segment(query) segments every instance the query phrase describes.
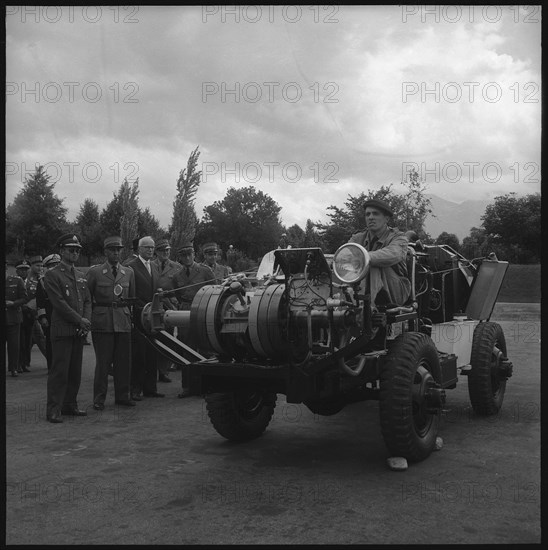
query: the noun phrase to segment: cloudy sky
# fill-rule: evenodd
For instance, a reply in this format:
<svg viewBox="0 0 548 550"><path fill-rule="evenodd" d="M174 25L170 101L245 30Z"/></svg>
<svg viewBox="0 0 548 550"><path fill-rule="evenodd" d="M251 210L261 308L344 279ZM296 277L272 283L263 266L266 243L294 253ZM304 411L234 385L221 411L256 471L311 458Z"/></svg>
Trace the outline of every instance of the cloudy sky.
<svg viewBox="0 0 548 550"><path fill-rule="evenodd" d="M541 84L540 7L448 7L395 5L366 7L299 6L197 7L8 7L6 46L6 203L10 203L21 188L24 177L37 163L46 165L58 195L64 199L72 221L85 197L93 198L103 209L125 178L139 178L141 207L148 207L165 228L170 223L176 180L191 151L199 145L202 180L195 209L200 217L205 206L223 198L228 188L253 186L270 195L281 207L282 223L305 225L307 218L325 222L328 205L342 206L347 197L391 183L397 187L408 168L416 167L426 181L429 192L449 200L486 199L511 191L524 194L540 191Z"/></svg>

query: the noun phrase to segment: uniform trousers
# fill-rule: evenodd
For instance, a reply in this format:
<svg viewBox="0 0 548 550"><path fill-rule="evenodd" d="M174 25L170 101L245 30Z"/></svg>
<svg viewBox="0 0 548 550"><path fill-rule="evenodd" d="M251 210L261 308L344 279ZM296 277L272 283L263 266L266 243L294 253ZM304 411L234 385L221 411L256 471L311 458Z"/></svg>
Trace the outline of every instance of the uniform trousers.
<svg viewBox="0 0 548 550"><path fill-rule="evenodd" d="M20 329L20 342L19 365L21 367L30 366L31 351L32 343L33 320L31 320L24 312L23 318L23 322L19 325Z"/></svg>
<svg viewBox="0 0 548 550"><path fill-rule="evenodd" d="M8 369L12 372L17 372L19 364L20 342L20 322L15 324L9 324L5 325L5 334L4 338L7 345L8 365Z"/></svg>
<svg viewBox="0 0 548 550"><path fill-rule="evenodd" d="M96 363L94 381L94 404L104 404L106 398L108 387L108 372L111 365L113 365L113 372L115 400L128 400L130 396L131 354L131 332L104 332L92 331L92 340L96 356Z"/></svg>
<svg viewBox="0 0 548 550"><path fill-rule="evenodd" d="M387 301L387 303L402 305L408 300L411 290L411 284L408 278L398 276L391 267L386 268L370 267L369 275L371 299L373 304L377 298L377 305L381 305L381 301L378 295L381 289L385 291L381 294Z"/></svg>
<svg viewBox="0 0 548 550"><path fill-rule="evenodd" d="M48 372L47 391L47 416L49 417L54 413L58 413L62 410L70 410L77 409L77 397L80 386L81 377L83 346L83 338L76 335L71 337L57 337L52 340L52 365Z"/></svg>

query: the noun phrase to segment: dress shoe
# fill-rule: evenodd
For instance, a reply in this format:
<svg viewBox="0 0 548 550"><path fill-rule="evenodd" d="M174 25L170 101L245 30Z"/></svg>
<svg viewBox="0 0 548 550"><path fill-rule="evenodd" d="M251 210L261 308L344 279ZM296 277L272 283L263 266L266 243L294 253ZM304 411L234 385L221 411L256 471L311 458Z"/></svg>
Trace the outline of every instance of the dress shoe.
<svg viewBox="0 0 548 550"><path fill-rule="evenodd" d="M21 366L20 365L17 369L17 373L23 373L23 370Z"/></svg>
<svg viewBox="0 0 548 550"><path fill-rule="evenodd" d="M18 375L16 371L10 371L11 376L13 377L17 377Z"/></svg>
<svg viewBox="0 0 548 550"><path fill-rule="evenodd" d="M85 410L75 409L66 409L61 411L62 416L63 415L72 416L87 416L87 412Z"/></svg>
<svg viewBox="0 0 548 550"><path fill-rule="evenodd" d="M132 394L131 396L131 400L136 401L142 401L142 397L138 394Z"/></svg>
<svg viewBox="0 0 548 550"><path fill-rule="evenodd" d="M183 390L182 392L178 394L178 398L183 398L188 397L192 394L190 394L190 390L187 388L183 388Z"/></svg>
<svg viewBox="0 0 548 550"><path fill-rule="evenodd" d="M103 403L94 403L93 406L94 409L100 411L104 410L105 407Z"/></svg>
<svg viewBox="0 0 548 550"><path fill-rule="evenodd" d="M63 419L62 419L60 414L58 413L52 413L51 415L47 416L47 420L52 423L63 423Z"/></svg>
<svg viewBox="0 0 548 550"><path fill-rule="evenodd" d="M115 400L115 404L125 406L132 406L130 407L136 406L136 402L133 400Z"/></svg>
<svg viewBox="0 0 548 550"><path fill-rule="evenodd" d="M21 373L22 372L31 372L29 368L27 367L29 366L23 366L22 369Z"/></svg>
<svg viewBox="0 0 548 550"><path fill-rule="evenodd" d="M165 394L164 394L157 392L147 392L142 394L146 397L165 397Z"/></svg>
<svg viewBox="0 0 548 550"><path fill-rule="evenodd" d="M171 383L172 381L168 376L164 374L160 374L159 377L159 382Z"/></svg>

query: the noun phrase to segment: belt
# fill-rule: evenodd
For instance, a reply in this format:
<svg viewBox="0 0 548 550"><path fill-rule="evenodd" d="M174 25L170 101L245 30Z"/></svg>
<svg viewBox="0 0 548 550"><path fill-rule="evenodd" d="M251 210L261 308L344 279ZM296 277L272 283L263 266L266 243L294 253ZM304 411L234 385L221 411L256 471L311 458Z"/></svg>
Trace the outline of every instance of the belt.
<svg viewBox="0 0 548 550"><path fill-rule="evenodd" d="M122 308L129 307L129 304L123 301L122 301L117 302L99 303L94 303L93 306L96 307L104 307L117 309L118 308Z"/></svg>

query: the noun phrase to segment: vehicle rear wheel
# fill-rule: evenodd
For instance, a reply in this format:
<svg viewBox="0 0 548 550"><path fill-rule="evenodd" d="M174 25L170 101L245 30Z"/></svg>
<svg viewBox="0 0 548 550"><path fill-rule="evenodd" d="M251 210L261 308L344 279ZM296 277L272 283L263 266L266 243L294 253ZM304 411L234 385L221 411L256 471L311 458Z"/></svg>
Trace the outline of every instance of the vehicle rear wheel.
<svg viewBox="0 0 548 550"><path fill-rule="evenodd" d="M470 362L472 368L468 375L468 390L472 407L476 414L483 416L495 415L501 408L505 392L507 376L503 368L502 362L506 357L507 350L503 331L499 324L491 322L485 322L477 325L474 332Z"/></svg>
<svg viewBox="0 0 548 550"><path fill-rule="evenodd" d="M381 368L380 377L380 401L379 405L381 430L386 445L392 456L402 456L412 463L426 459L434 449L439 426L441 408L444 401L444 393L434 378L439 372L439 358L435 345L427 335L416 332L407 332L397 337L390 348Z"/></svg>
<svg viewBox="0 0 548 550"><path fill-rule="evenodd" d="M244 390L234 392L209 394L205 396L208 414L214 428L222 436L232 441L246 441L254 439L262 435L269 423L273 415L277 397L276 393Z"/></svg>

